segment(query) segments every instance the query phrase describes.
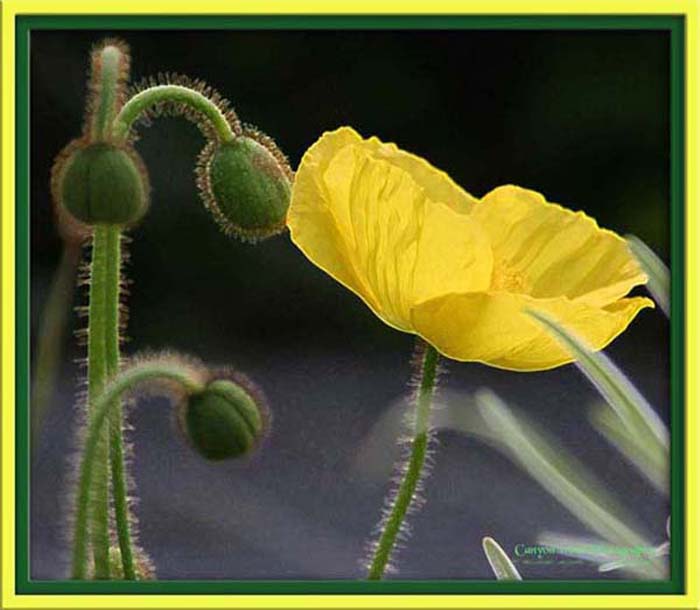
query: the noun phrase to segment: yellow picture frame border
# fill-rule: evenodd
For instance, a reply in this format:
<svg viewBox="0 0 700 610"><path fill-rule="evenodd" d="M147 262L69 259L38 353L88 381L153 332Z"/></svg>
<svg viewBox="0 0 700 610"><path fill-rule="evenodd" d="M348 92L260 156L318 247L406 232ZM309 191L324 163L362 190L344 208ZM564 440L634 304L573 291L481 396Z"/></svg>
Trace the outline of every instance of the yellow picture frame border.
<svg viewBox="0 0 700 610"><path fill-rule="evenodd" d="M700 101L698 0L597 0L574 3L561 0L471 0L467 1L433 0L429 3L412 0L338 0L334 2L313 0L198 0L195 11L183 0L130 0L90 2L83 0L2 0L2 18L2 143L1 280L2 330L2 390L0 473L1 506L0 519L0 609L156 608L182 609L223 608L476 608L503 609L528 608L624 609L628 610L659 609L691 610L700 608L699 576L700 516L699 478L700 408L697 376L700 372L698 322L700 312L698 226L700 206L698 195L698 105ZM685 75L686 211L686 334L685 489L687 526L685 530L685 594L587 595L527 595L477 594L421 595L409 594L179 595L26 595L15 592L15 309L15 18L20 15L190 15L235 14L416 15L560 15L573 13L584 15L682 15L686 23Z"/></svg>

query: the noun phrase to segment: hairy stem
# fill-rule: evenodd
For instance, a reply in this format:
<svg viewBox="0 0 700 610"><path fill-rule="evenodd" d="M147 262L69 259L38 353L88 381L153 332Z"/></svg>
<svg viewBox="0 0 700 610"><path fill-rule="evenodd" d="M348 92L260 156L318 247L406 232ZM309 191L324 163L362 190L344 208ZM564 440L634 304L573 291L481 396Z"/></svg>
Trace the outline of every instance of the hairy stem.
<svg viewBox="0 0 700 610"><path fill-rule="evenodd" d="M90 279L88 334L88 384L89 424L95 419L95 400L102 392L108 377L108 351L115 338L118 342L118 325L114 324L115 319L114 310L118 311L118 284L116 290L110 284L115 274L119 273L120 256L119 245L119 228L104 225L95 227L93 237ZM95 474L92 495L90 530L94 559L94 576L98 579L109 579L109 547L110 543L109 526L109 455L107 439L107 429L96 441Z"/></svg>
<svg viewBox="0 0 700 610"><path fill-rule="evenodd" d="M193 89L178 85L157 85L146 89L131 97L123 107L114 121L113 132L116 139L122 141L126 139L133 124L139 117L150 108L161 103L179 103L191 108L205 117L211 124L220 140L226 142L234 140L235 135L228 121L217 105L199 92Z"/></svg>
<svg viewBox="0 0 700 610"><path fill-rule="evenodd" d="M91 286L97 279L98 287L90 292L90 319L88 329L89 342L88 357L89 397L92 404L93 397L100 394L106 382L118 372L120 359L119 336L119 315L121 260L121 232L118 227L102 226L95 229ZM131 580L135 578L135 572L130 527L127 482L124 459L123 438L123 420L121 404L118 400L110 412L109 425L103 434L109 437L109 445L97 450L102 464L94 482L96 499L93 518L93 543L95 559L95 578L110 578L109 567L109 488L108 479L111 471L111 485L115 522L124 579ZM95 297L98 301L93 307Z"/></svg>
<svg viewBox="0 0 700 610"><path fill-rule="evenodd" d="M109 424L109 452L113 503L116 528L124 579L133 580L135 576L130 528L127 481L125 469L123 441L123 419L121 402L117 401L110 413ZM120 360L119 333L119 318L121 259L121 232L114 228L109 233L111 255L116 258L107 264L106 292L108 305L105 310L107 332L105 336L105 358L107 379L111 379L118 372Z"/></svg>
<svg viewBox="0 0 700 610"><path fill-rule="evenodd" d="M121 253L121 229L117 226L99 225L94 228L89 301L88 344L88 384L89 424L94 419L94 399L100 395L107 380L117 372L119 365L119 320ZM109 551L110 547L110 494L109 479L111 471L116 524L125 578L134 578L134 572L130 538L126 482L123 452L121 405L116 404L109 428L105 429L96 446L96 472L93 485L90 530L94 561L94 578L99 579L110 579ZM107 44L92 55L91 76L92 97L88 125L90 141L108 141L112 139L112 125L120 107L122 90L128 69L128 59L119 44Z"/></svg>
<svg viewBox="0 0 700 610"><path fill-rule="evenodd" d="M86 535L86 526L91 507L94 487L93 479L101 473L101 450L105 429L114 412L118 411L122 395L141 383L151 380L172 380L188 393L201 392L204 388L197 372L185 366L172 363L154 362L143 362L126 369L111 380L95 398L92 404L92 412L85 439L80 467L76 503L72 566L72 579L85 579L88 571L88 541Z"/></svg>
<svg viewBox="0 0 700 610"><path fill-rule="evenodd" d="M122 66L124 59L122 51L116 46L108 45L101 50L96 61L99 62L99 71L93 65L94 77L99 77L100 82L95 83L97 94L95 109L92 115L90 128L92 140L107 140L111 135L111 125L117 110L119 99L119 91Z"/></svg>
<svg viewBox="0 0 700 610"><path fill-rule="evenodd" d="M429 423L432 400L436 383L437 367L439 356L434 347L426 343L423 355L420 372L420 382L416 402L414 437L409 460L405 473L393 502L389 515L385 522L369 569L368 580L379 580L383 577L398 535L419 483L427 451Z"/></svg>

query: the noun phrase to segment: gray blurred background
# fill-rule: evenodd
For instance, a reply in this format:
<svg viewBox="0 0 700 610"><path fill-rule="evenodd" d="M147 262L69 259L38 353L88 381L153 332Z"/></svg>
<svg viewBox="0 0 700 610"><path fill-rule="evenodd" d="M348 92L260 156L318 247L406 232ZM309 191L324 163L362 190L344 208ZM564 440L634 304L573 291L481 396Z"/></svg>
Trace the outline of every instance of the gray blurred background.
<svg viewBox="0 0 700 610"><path fill-rule="evenodd" d="M31 289L33 345L42 306L62 249L50 213L49 172L54 155L81 130L88 51L104 34L122 36L132 48L132 80L170 70L206 80L232 102L241 118L272 135L296 167L304 151L323 131L347 124L427 158L477 197L505 182L535 188L552 200L593 215L604 227L637 234L667 260L669 239L669 37L664 32L563 31L34 31L31 38ZM275 417L272 432L262 450L250 460L213 465L203 461L185 445L163 400L142 401L129 415L141 542L164 579L363 579L362 560L389 486L388 470L398 451L390 440L374 468L363 467L363 442L382 418L408 391L413 338L386 327L354 296L308 262L284 234L252 248L223 236L198 200L193 173L195 158L204 143L196 128L182 119L161 119L142 132L137 147L149 169L153 190L151 211L134 231L126 274L132 282L126 356L145 350L167 348L238 367L264 387ZM398 557L398 579L493 579L479 543L484 535L494 536L510 554L516 544L534 544L540 530L586 535L588 531L528 476L493 448L457 432L440 432L432 471L425 485L426 507L411 518L412 536ZM455 396L487 385L522 410L588 466L634 515L655 544L665 537L666 502L587 424L586 411L597 395L573 365L548 372L519 374L475 364L446 363L443 387ZM65 578L68 566L67 503L78 419L74 403L84 349L68 336L59 386L33 450L31 489L31 575L36 579ZM666 419L669 402L669 327L661 312L646 310L607 351ZM621 578L620 572L599 575L592 564L521 566L524 578ZM86 293L76 289L75 305L85 305Z"/></svg>

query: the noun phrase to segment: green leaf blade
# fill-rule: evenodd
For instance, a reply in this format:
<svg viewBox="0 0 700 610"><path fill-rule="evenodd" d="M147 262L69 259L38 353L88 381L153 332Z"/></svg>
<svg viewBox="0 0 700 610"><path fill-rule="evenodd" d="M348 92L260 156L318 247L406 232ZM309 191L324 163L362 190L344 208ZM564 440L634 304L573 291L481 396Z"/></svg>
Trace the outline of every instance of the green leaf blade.
<svg viewBox="0 0 700 610"><path fill-rule="evenodd" d="M602 436L626 458L629 463L636 467L659 492L665 495L669 495L669 479L670 471L667 457L662 453L654 450L652 446L643 444L637 436L632 434L621 419L606 405L596 405L589 413L589 421L596 430Z"/></svg>
<svg viewBox="0 0 700 610"><path fill-rule="evenodd" d="M490 390L482 389L475 394L477 408L491 429L492 438L497 438L524 470L573 515L609 544L632 548L652 546L637 526L633 517L609 494L604 486L577 460L551 438L545 435L521 415L516 415L506 403ZM633 567L636 576L647 579L664 577L665 565L663 561L654 561L640 569Z"/></svg>
<svg viewBox="0 0 700 610"><path fill-rule="evenodd" d="M667 317L670 317L670 301L671 279L669 269L650 247L637 237L633 235L627 235L626 238L630 249L644 271L648 277L647 288L656 302Z"/></svg>
<svg viewBox="0 0 700 610"><path fill-rule="evenodd" d="M558 341L564 345L576 359L576 365L596 388L626 425L630 433L637 436L640 443L651 446L664 460L668 460L669 445L670 443L668 430L655 411L637 389L615 364L601 352L594 352L577 337L546 314L533 310L528 310L528 314L545 327Z"/></svg>
<svg viewBox="0 0 700 610"><path fill-rule="evenodd" d="M492 537L484 537L482 540L482 548L497 580L522 580L521 576L506 553L498 543Z"/></svg>

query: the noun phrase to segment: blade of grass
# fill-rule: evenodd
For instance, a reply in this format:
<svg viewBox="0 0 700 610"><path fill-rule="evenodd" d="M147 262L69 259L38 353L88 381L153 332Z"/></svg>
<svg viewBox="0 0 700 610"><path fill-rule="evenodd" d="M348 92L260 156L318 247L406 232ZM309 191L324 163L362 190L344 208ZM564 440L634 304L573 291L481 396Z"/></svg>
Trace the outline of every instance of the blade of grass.
<svg viewBox="0 0 700 610"><path fill-rule="evenodd" d="M620 570L630 575L643 575L647 578L658 577L656 570L650 569L649 557L661 557L665 554L663 544L656 547L652 546L644 548L626 549L617 548L602 540L568 535L551 532L545 532L538 537L538 544L554 548L558 554L597 564L599 572L606 572L616 570Z"/></svg>
<svg viewBox="0 0 700 610"><path fill-rule="evenodd" d="M537 543L549 547L555 548L558 554L591 562L601 564L612 561L618 557L609 543L598 538L576 536L551 532L544 532L537 537Z"/></svg>
<svg viewBox="0 0 700 610"><path fill-rule="evenodd" d="M528 314L540 323L575 356L577 366L598 390L628 428L630 434L638 436L640 444L648 445L659 454L659 459L668 459L669 443L669 434L664 424L651 406L636 388L609 358L600 352L593 352L583 342L553 319L538 311L528 310Z"/></svg>
<svg viewBox="0 0 700 610"><path fill-rule="evenodd" d="M55 272L49 292L43 306L37 340L36 356L32 370L33 378L30 396L31 400L31 432L33 449L40 435L46 413L53 398L63 355L63 343L70 320L71 307L74 297L77 272L82 253L80 244L65 243L59 265Z"/></svg>
<svg viewBox="0 0 700 610"><path fill-rule="evenodd" d="M618 570L629 570L630 563L636 561L633 559L621 559L599 565L598 571L602 573ZM664 542L653 549L651 552L654 556L659 557L669 555L670 551L670 545L668 542Z"/></svg>
<svg viewBox="0 0 700 610"><path fill-rule="evenodd" d="M655 252L640 239L633 235L627 235L626 238L630 249L644 271L648 277L647 287L655 301L668 318L670 315L670 272L668 268Z"/></svg>
<svg viewBox="0 0 700 610"><path fill-rule="evenodd" d="M638 437L631 434L620 418L605 405L597 405L589 411L589 418L591 425L633 465L637 468L660 493L668 496L669 490L669 481L670 467L665 455L640 442Z"/></svg>
<svg viewBox="0 0 700 610"><path fill-rule="evenodd" d="M523 417L516 417L508 406L490 390L482 389L476 393L475 397L478 408L484 418L521 466L555 498L583 523L609 543L627 548L646 547L652 546L633 526L633 520L609 495L601 484L576 460L555 443L526 422ZM649 578L652 573L654 577L662 577L665 572L664 563L651 561L649 571L645 570L639 575Z"/></svg>
<svg viewBox="0 0 700 610"><path fill-rule="evenodd" d="M473 396L455 392L443 392L441 404L435 411L434 428L454 430L480 440L503 454L524 470L570 512L605 540L604 544L618 544L624 546L651 546L638 531L633 518L585 467L553 439L527 422L522 414L516 414L508 407L517 434L509 433L510 428L494 425L493 418L486 418ZM386 448L388 440L394 437L401 425L401 413L406 407L400 402L387 411L364 440L357 453L356 468L373 480L382 478L391 467L393 456ZM628 571L641 578L660 578L665 572L664 564ZM615 531L618 526L632 535L618 536Z"/></svg>
<svg viewBox="0 0 700 610"><path fill-rule="evenodd" d="M484 537L482 541L482 547L488 561L495 575L498 580L522 580L522 578L508 556L499 544L492 537Z"/></svg>

